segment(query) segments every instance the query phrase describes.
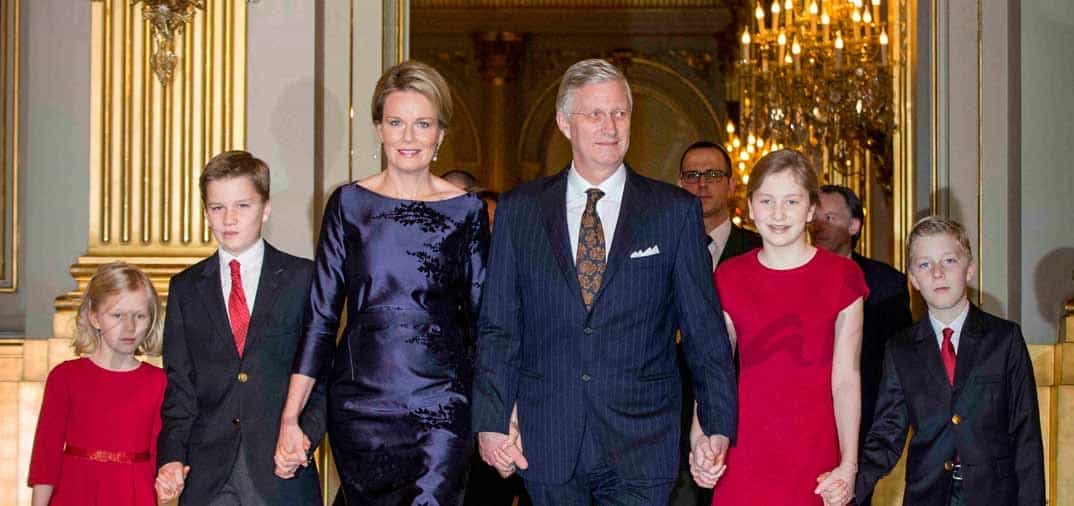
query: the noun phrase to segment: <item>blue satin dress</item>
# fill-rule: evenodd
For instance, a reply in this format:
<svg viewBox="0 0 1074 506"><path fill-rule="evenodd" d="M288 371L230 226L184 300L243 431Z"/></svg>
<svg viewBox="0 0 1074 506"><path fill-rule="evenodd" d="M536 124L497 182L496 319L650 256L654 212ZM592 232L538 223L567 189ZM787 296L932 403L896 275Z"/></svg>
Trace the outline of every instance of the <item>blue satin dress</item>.
<svg viewBox="0 0 1074 506"><path fill-rule="evenodd" d="M354 183L337 188L326 205L317 252L306 333L295 360L294 372L328 381L328 433L348 505L459 505L472 446L470 396L473 370L475 327L489 241L488 220L483 201L471 193L440 201L401 200L380 195ZM337 344L337 332L342 319L347 325Z"/></svg>

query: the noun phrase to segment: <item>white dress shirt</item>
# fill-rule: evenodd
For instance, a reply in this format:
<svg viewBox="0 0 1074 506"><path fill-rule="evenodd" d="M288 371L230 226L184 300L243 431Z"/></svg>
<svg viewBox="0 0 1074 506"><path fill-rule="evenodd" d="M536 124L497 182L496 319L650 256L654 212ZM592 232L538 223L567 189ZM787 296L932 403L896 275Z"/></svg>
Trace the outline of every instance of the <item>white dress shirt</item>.
<svg viewBox="0 0 1074 506"><path fill-rule="evenodd" d="M577 262L576 258L582 217L587 203L587 189L597 188L604 192L603 197L598 200L596 206L596 211L601 221L605 242L605 259L610 251L620 211L626 178L626 172L625 165L621 164L616 171L599 185L593 185L580 176L572 164L568 172L568 177L566 193L566 214L572 257Z"/></svg>
<svg viewBox="0 0 1074 506"><path fill-rule="evenodd" d="M968 315L970 305L968 303L962 313L949 324L944 324L933 316L930 311L929 317L938 345L942 349L942 343L943 339L942 330L945 328L951 328L954 332L951 338L952 344L957 355L959 346L959 342L962 328Z"/></svg>
<svg viewBox="0 0 1074 506"><path fill-rule="evenodd" d="M227 308L231 290L231 269L229 264L232 259L237 259L240 265L240 273L248 311L252 316L263 261L265 248L263 239L260 239L249 248L235 257L221 248L217 249L220 265L220 277L223 296L225 304L225 311L230 319L230 313Z"/></svg>
<svg viewBox="0 0 1074 506"><path fill-rule="evenodd" d="M731 222L729 219L707 233L712 240L708 246L708 249L712 258L712 265L714 271L727 244L731 230Z"/></svg>

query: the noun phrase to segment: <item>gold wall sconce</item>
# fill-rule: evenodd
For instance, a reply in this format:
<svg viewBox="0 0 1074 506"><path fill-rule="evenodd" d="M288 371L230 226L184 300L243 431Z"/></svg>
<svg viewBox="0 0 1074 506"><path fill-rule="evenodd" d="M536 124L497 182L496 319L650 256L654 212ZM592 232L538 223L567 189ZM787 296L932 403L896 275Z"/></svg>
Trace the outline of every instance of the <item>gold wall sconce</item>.
<svg viewBox="0 0 1074 506"><path fill-rule="evenodd" d="M205 9L200 0L132 0L132 5L143 2L143 17L151 24L153 39L153 53L150 60L152 69L162 86L166 87L173 80L174 72L178 58L175 52L175 38L193 18L195 8Z"/></svg>

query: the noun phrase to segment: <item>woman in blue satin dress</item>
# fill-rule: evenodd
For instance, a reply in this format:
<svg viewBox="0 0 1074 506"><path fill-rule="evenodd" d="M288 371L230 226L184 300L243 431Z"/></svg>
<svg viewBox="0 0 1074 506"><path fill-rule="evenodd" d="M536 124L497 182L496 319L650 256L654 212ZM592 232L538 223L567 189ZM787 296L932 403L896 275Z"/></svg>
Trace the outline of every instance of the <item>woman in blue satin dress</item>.
<svg viewBox="0 0 1074 506"><path fill-rule="evenodd" d="M460 505L471 448L470 411L475 326L488 246L488 218L481 198L462 191L429 171L451 118L451 97L445 81L434 69L419 62L406 62L389 69L378 81L371 107L387 168L383 173L337 188L326 204L316 257L306 334L297 353L276 454L277 474L286 478L310 448L296 421L317 379L328 382L328 432L347 505ZM336 337L346 301L346 327L337 343Z"/></svg>

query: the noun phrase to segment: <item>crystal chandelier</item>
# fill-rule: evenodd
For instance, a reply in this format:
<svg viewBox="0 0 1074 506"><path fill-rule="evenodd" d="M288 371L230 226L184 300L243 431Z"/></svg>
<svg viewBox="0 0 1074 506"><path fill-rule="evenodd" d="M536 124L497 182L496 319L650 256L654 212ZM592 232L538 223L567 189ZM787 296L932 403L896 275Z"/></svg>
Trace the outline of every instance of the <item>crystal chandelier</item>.
<svg viewBox="0 0 1074 506"><path fill-rule="evenodd" d="M740 100L740 143L759 152L775 144L797 149L809 156L824 176L836 170L844 181L851 173L865 178L863 167L885 163L883 138L895 131L892 92L892 60L889 56L886 9L889 0L773 0L766 11L763 4L757 2L751 21L741 34L741 56L736 63L737 89ZM755 161L760 155L740 153L741 161Z"/></svg>

